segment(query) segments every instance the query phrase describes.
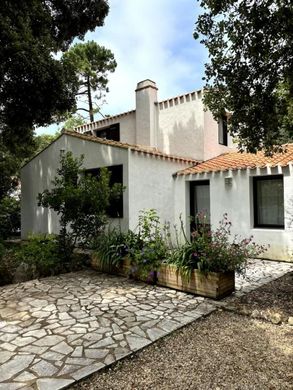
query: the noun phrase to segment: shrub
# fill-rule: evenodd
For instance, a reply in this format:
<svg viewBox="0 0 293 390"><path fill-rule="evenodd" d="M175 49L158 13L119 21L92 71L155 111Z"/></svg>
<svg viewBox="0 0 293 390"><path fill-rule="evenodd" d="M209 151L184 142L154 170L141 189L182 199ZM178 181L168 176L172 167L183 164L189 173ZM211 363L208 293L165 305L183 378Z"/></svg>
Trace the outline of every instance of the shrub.
<svg viewBox="0 0 293 390"><path fill-rule="evenodd" d="M18 261L18 263L23 263L29 266L30 277L35 278L43 276L48 276L57 274L64 270L64 265L60 258L58 243L56 237L57 236L41 234L39 235L33 235L28 238L28 241L23 244L16 253L16 258Z"/></svg>
<svg viewBox="0 0 293 390"><path fill-rule="evenodd" d="M127 238L132 232L127 233L123 233L117 229L112 229L99 235L96 239L94 245L95 252L96 252L102 265L103 266L111 268L111 266L119 266L119 265L123 259L128 253Z"/></svg>
<svg viewBox="0 0 293 390"><path fill-rule="evenodd" d="M224 214L223 219L220 221L219 226L215 231L209 231L204 223L197 224L202 227L192 233L191 240L186 239L185 244L175 249L171 253L167 262L179 269L183 276L188 278L194 269L198 269L203 272L224 272L235 271L239 273L245 272L248 258L256 257L266 250L265 246L258 245L253 241L253 237L246 239L242 239L237 236L231 237L231 228L232 224L228 221L227 214ZM197 216L198 220L202 216Z"/></svg>
<svg viewBox="0 0 293 390"><path fill-rule="evenodd" d="M156 277L156 273L164 259L167 257L168 252L168 248L164 234L166 229L161 225L159 217L155 209L141 211L139 217L138 232L134 245L128 249L130 258L131 258L134 266L134 270L144 277L147 277L151 281L155 281Z"/></svg>
<svg viewBox="0 0 293 390"><path fill-rule="evenodd" d="M73 250L77 243L84 246L88 246L93 239L103 232L105 226L108 220L106 213L107 208L111 199L118 197L121 193L122 187L118 185L110 187L110 176L107 169L101 169L99 179L86 174L82 168L83 160L83 156L75 159L70 151L60 158L60 167L57 171L57 175L53 181L53 189L45 191L38 195L38 205L52 209L60 216L60 231L58 239L61 254L67 260L71 258Z"/></svg>
<svg viewBox="0 0 293 390"><path fill-rule="evenodd" d="M10 247L6 248L4 244L0 242L0 286L8 284L13 282L14 275L16 270L19 265L19 260L16 258L15 253L15 249Z"/></svg>
<svg viewBox="0 0 293 390"><path fill-rule="evenodd" d="M0 200L0 239L6 239L11 236L19 233L20 229L20 200L13 197L7 196Z"/></svg>

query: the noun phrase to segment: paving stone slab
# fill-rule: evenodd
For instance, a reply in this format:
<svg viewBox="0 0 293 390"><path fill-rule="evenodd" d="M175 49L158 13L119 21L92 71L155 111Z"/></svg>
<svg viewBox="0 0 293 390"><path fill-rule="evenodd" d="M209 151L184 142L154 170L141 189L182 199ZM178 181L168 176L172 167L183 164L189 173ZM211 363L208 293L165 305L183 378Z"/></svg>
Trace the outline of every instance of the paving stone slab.
<svg viewBox="0 0 293 390"><path fill-rule="evenodd" d="M150 344L156 340L189 323L208 314L217 308L213 301L165 288L151 286L119 277L101 274L90 270L53 277L0 287L0 390L18 389L25 390L56 390L61 389ZM293 269L292 264L255 260L251 260L245 277L236 277L236 294L243 294L283 275Z"/></svg>

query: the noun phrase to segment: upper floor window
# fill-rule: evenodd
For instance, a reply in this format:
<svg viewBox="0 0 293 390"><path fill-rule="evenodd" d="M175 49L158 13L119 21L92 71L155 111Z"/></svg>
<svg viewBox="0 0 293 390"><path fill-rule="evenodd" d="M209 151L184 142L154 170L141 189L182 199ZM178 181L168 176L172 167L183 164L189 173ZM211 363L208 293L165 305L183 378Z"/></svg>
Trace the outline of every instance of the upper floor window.
<svg viewBox="0 0 293 390"><path fill-rule="evenodd" d="M110 218L123 218L123 193L118 197L120 198L112 200L107 210L107 213ZM123 185L123 165L113 165L115 166L110 166L106 167L108 170L110 174L110 187L117 183ZM86 170L86 174L90 174L93 176L98 178L100 174L100 168L94 168L96 169L92 169Z"/></svg>
<svg viewBox="0 0 293 390"><path fill-rule="evenodd" d="M100 130L96 130L96 132L95 132L97 137L120 142L120 124L118 123L102 129Z"/></svg>
<svg viewBox="0 0 293 390"><path fill-rule="evenodd" d="M222 116L219 121L218 124L218 140L219 144L226 146L228 146L228 131L227 120L227 116Z"/></svg>
<svg viewBox="0 0 293 390"><path fill-rule="evenodd" d="M280 228L284 228L284 199L283 176L279 175L271 176L254 177L253 180L254 206L254 226L257 227Z"/></svg>

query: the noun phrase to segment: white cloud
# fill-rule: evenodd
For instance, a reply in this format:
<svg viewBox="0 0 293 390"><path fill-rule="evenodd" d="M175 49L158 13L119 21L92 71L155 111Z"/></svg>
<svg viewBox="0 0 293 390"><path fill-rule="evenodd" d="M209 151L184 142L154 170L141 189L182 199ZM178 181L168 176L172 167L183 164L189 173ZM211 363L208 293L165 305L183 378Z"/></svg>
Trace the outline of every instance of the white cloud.
<svg viewBox="0 0 293 390"><path fill-rule="evenodd" d="M134 108L134 90L138 81L149 78L157 82L159 89L159 98L162 99L198 88L202 87L203 65L205 52L199 43L194 40L192 35L198 9L194 0L181 0L180 2L172 0L110 0L110 12L105 22L105 26L86 36L87 39L93 39L112 50L118 63L115 73L110 76L110 92L107 97L107 106L103 108L106 113L112 114Z"/></svg>
<svg viewBox="0 0 293 390"><path fill-rule="evenodd" d="M206 51L199 42L194 40L192 35L195 21L199 11L198 3L194 0L110 0L110 11L105 21L105 25L87 34L85 40L94 40L98 43L112 50L118 64L115 72L109 76L109 85L110 91L107 96L107 103L101 111L105 114L114 114L135 108L135 90L137 82L149 78L155 81L159 89L159 96L160 100L200 88L203 84L202 80L203 74L203 64L206 59Z"/></svg>

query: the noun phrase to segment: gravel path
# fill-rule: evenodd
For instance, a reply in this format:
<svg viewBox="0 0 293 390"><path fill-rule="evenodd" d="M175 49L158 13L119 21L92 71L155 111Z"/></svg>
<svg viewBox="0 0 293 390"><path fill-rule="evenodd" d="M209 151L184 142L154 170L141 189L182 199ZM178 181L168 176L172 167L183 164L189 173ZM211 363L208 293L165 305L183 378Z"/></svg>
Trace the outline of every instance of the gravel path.
<svg viewBox="0 0 293 390"><path fill-rule="evenodd" d="M219 309L207 318L197 321L190 325L157 342L144 350L85 380L71 387L76 390L135 390L166 390L172 389L181 390L218 390L222 389L237 390L255 389L260 390L286 390L293 389L293 327L284 322L280 325L275 325L270 322ZM293 316L292 297L292 273L248 294L245 298L235 299L233 304L244 305L249 312L256 310L273 310L277 312L281 312L283 317Z"/></svg>

